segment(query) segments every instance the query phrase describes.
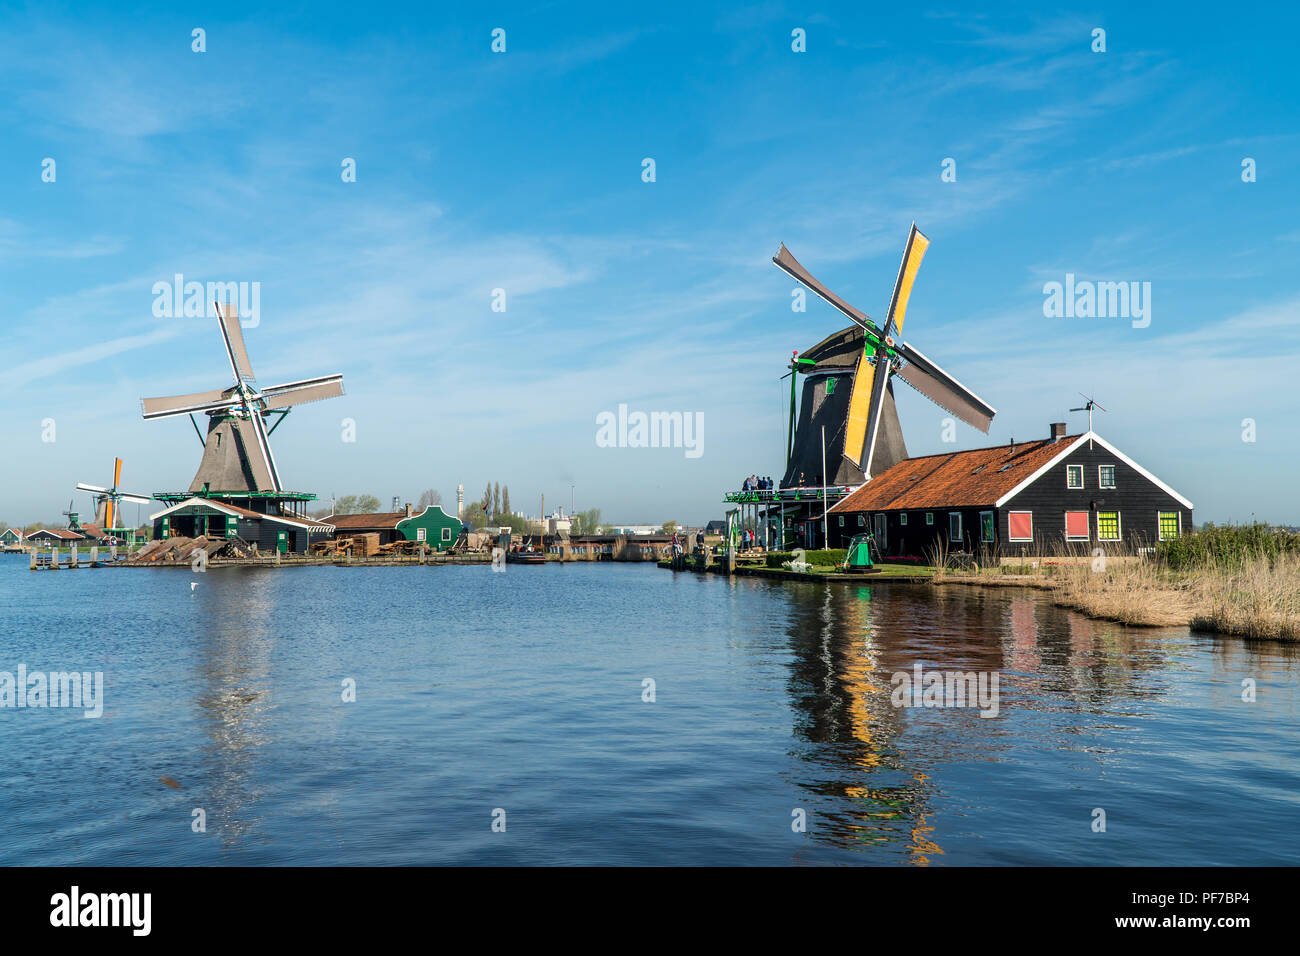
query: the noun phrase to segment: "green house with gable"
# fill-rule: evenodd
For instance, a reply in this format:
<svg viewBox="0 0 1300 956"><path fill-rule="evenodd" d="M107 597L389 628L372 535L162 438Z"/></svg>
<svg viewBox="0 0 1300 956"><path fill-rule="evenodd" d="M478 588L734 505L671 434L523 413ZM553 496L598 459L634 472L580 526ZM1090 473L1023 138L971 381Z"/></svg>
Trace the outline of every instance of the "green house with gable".
<svg viewBox="0 0 1300 956"><path fill-rule="evenodd" d="M429 505L423 512L409 516L397 522L396 529L399 535L406 540L424 542L440 551L448 549L458 540L462 527L461 521L445 513L439 505Z"/></svg>
<svg viewBox="0 0 1300 956"><path fill-rule="evenodd" d="M403 540L426 543L431 550L445 551L458 540L462 526L459 520L446 514L439 505L432 505L415 514L408 503L404 511L380 513L364 513L333 515L323 520L335 529L336 536L342 538L365 533L377 533L381 545Z"/></svg>

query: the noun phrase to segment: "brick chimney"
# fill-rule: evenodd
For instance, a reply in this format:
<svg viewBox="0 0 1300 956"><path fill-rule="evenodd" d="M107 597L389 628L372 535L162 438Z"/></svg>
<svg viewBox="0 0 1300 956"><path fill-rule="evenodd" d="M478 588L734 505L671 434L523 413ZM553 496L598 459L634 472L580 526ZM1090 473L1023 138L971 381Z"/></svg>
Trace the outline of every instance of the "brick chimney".
<svg viewBox="0 0 1300 956"><path fill-rule="evenodd" d="M1067 428L1067 424L1062 422L1054 422L1050 424L1051 440L1058 441L1066 436Z"/></svg>
<svg viewBox="0 0 1300 956"><path fill-rule="evenodd" d="M412 511L412 506L409 502L405 504L405 514L407 518L411 517Z"/></svg>

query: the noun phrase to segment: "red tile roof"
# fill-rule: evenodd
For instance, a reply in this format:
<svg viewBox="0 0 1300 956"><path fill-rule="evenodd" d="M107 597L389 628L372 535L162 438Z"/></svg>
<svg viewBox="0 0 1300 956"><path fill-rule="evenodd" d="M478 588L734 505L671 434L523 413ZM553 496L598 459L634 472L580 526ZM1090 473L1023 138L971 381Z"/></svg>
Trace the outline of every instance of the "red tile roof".
<svg viewBox="0 0 1300 956"><path fill-rule="evenodd" d="M398 522L409 517L404 510L399 512L333 515L320 520L340 530L357 530L375 528L394 528Z"/></svg>
<svg viewBox="0 0 1300 956"><path fill-rule="evenodd" d="M1057 440L1047 439L906 459L894 465L846 497L829 510L834 513L886 510L909 510L933 508L990 506L1076 441L1079 436L1069 436Z"/></svg>

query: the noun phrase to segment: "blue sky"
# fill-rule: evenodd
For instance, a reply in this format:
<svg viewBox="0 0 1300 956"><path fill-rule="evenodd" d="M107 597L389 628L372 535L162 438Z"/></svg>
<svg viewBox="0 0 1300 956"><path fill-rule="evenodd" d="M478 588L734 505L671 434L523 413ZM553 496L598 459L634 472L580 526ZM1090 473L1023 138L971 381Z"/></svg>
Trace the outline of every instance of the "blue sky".
<svg viewBox="0 0 1300 956"><path fill-rule="evenodd" d="M348 396L296 409L274 438L285 484L322 495L360 493L411 500L426 486L475 499L489 479L509 485L516 508L574 501L619 522L701 522L722 515L721 492L750 473L781 474L785 361L844 324L819 300L793 314L790 280L769 262L781 241L835 290L876 317L884 313L910 221L933 240L912 296L906 337L999 409L989 437L960 425L956 446L941 442L942 411L900 386L900 412L912 454L1045 436L1088 391L1107 407L1097 430L1195 502L1197 520L1300 521L1292 477L1300 462L1296 391L1300 337L1296 14L1260 10L1229 16L1181 3L1157 10L1095 5L1048 13L1037 3L985 14L954 5L895 7L772 5L498 5L475 11L323 4L192 8L34 5L0 14L0 282L6 304L0 384L0 519L56 521L78 481L106 484L114 455L124 458L123 487L144 492L185 488L202 452L187 419L142 422L138 398L226 386L230 375L213 320L154 317L152 284L172 278L261 282L260 324L244 333L260 382L342 371ZM1151 321L1043 317L1043 283L1078 278L1151 282ZM703 412L705 450L597 448L595 416L623 403L633 410ZM357 182L340 181L343 158L356 159ZM207 52L191 52L192 28L205 29ZM506 289L507 312L491 311L492 289ZM792 29L806 30L807 52L791 51ZM1243 158L1256 160L1257 182L1241 181ZM957 181L941 182L941 162L956 159ZM489 50L496 27L506 29L506 53ZM1091 51L1093 29L1106 30L1106 53ZM656 160L656 182L642 182L643 158ZM56 159L56 182L40 179L45 157ZM341 441L343 418L356 421L356 442ZM1256 422L1256 442L1241 441L1245 418Z"/></svg>

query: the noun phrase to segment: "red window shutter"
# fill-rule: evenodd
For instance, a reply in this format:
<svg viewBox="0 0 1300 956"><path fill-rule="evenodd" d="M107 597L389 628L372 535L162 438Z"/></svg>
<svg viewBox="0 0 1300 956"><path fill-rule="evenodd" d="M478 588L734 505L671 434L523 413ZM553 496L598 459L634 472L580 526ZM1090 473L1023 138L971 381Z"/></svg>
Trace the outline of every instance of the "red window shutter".
<svg viewBox="0 0 1300 956"><path fill-rule="evenodd" d="M1066 512L1065 519L1066 538L1080 538L1085 539L1089 537L1089 513L1085 511Z"/></svg>
<svg viewBox="0 0 1300 956"><path fill-rule="evenodd" d="M1028 512L1013 512L1008 514L1008 538L1013 539L1032 539L1032 515Z"/></svg>

